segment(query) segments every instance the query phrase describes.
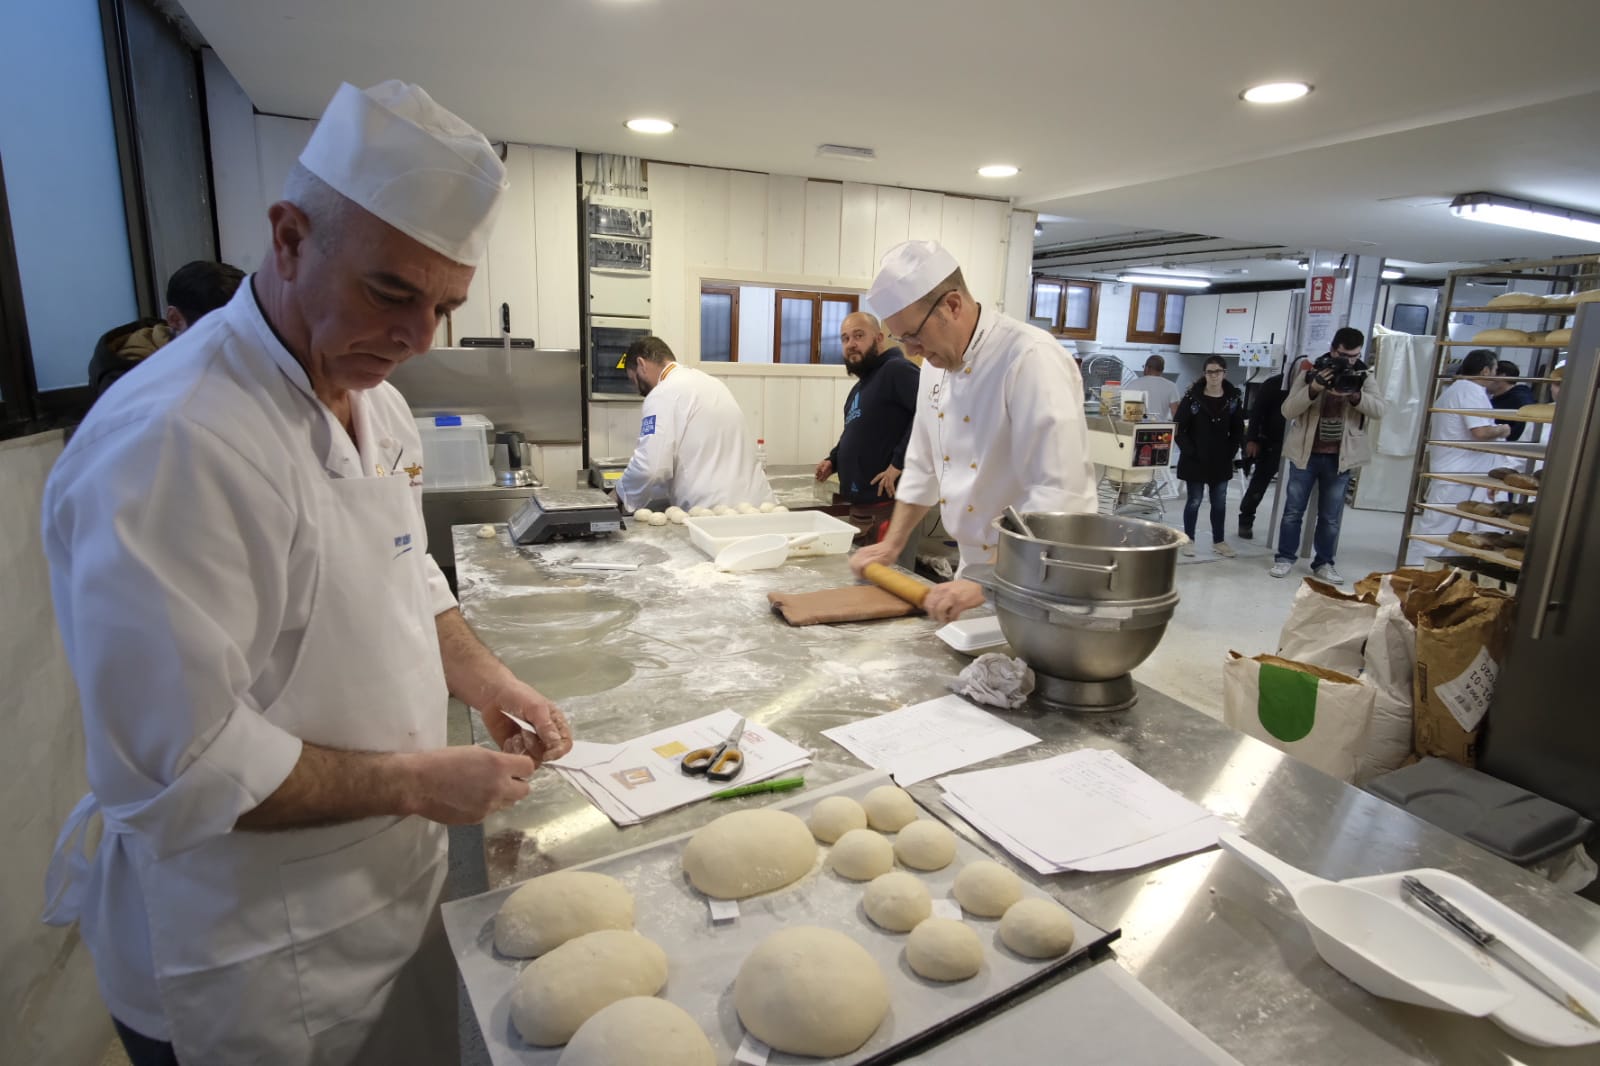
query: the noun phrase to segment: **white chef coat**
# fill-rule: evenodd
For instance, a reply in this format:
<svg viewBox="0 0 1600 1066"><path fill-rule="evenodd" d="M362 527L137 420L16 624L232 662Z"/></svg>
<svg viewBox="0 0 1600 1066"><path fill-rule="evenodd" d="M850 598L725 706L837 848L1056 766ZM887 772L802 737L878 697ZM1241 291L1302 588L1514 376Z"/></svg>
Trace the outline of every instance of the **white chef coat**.
<svg viewBox="0 0 1600 1066"><path fill-rule="evenodd" d="M979 319L960 368L944 372L925 362L921 372L918 402L904 471L897 486L897 499L920 506L940 505L943 524L959 545L962 566L994 561L997 535L993 524L1008 504L1020 511L1090 513L1098 509L1094 473L1090 463L1081 377L1073 359L1046 332L981 306Z"/></svg>
<svg viewBox="0 0 1600 1066"><path fill-rule="evenodd" d="M370 998L393 973L374 960L409 953L442 880L443 828L418 819L377 819L274 833L232 832L238 818L264 801L292 771L305 740L332 747L403 751L443 747L446 696L432 617L456 604L427 549L421 513L422 451L408 406L390 385L351 394L356 443L314 395L305 373L261 316L249 277L232 299L116 384L75 434L45 486L43 526L56 611L83 705L90 795L74 815L78 825L102 811L107 833L54 904L53 920L76 920L93 957L104 1001L118 1019L196 1061L241 1061L226 1043L252 1024L277 1025L294 1047L270 1057L277 1062L319 1061L308 1043L354 1014L314 1017L316 992L344 986ZM352 894L366 918L384 914L384 894L407 897L411 909L400 928L356 921L367 958L329 952L346 932ZM245 1019L231 1016L239 980L251 988ZM406 706L397 719L363 700ZM59 847L51 881L71 865ZM392 674L399 693L370 683ZM213 986L226 1002L204 1001Z"/></svg>
<svg viewBox="0 0 1600 1066"><path fill-rule="evenodd" d="M1141 375L1124 384L1122 388L1122 394L1132 391L1142 391L1146 397L1146 413L1149 419L1156 421L1169 421L1173 420L1172 405L1178 401L1180 393L1176 383L1164 377L1151 375Z"/></svg>
<svg viewBox="0 0 1600 1066"><path fill-rule="evenodd" d="M1437 411L1429 416L1428 440L1471 440L1471 429L1495 425L1492 404L1485 388L1478 382L1463 378L1453 382L1438 394L1434 407L1464 410L1486 409L1484 416L1452 414ZM1483 475L1506 461L1503 457L1491 452L1457 448L1430 446L1428 450L1429 470L1436 473ZM1412 535L1444 538L1459 530L1493 529L1439 511L1423 509L1413 522ZM1442 506L1454 506L1472 499L1488 499L1486 490L1453 482L1429 480L1426 492L1427 502ZM1410 541L1407 546L1407 564L1418 564L1425 558L1446 553L1448 549L1422 541Z"/></svg>
<svg viewBox="0 0 1600 1066"><path fill-rule="evenodd" d="M618 497L629 510L664 501L685 509L775 501L768 479L756 460L754 444L737 401L724 383L698 369L673 362L666 365L661 379L643 401L639 442L617 486Z"/></svg>

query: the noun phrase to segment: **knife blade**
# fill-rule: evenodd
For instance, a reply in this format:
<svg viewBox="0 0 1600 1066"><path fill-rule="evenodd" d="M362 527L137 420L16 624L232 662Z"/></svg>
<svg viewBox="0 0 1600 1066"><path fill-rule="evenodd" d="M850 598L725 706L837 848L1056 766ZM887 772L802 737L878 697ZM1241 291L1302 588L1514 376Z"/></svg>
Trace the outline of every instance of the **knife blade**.
<svg viewBox="0 0 1600 1066"><path fill-rule="evenodd" d="M1600 1026L1600 1021L1560 985L1541 970L1537 965L1473 920L1441 895L1412 875L1402 878L1402 886L1407 897L1431 912L1454 930L1570 1012L1591 1025Z"/></svg>

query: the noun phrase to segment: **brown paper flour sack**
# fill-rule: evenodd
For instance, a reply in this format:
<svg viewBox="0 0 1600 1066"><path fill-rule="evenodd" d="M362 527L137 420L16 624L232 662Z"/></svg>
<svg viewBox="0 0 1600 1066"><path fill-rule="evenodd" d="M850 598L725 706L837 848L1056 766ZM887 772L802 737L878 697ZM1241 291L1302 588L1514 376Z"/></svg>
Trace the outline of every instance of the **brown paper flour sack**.
<svg viewBox="0 0 1600 1066"><path fill-rule="evenodd" d="M1480 728L1493 696L1495 682L1509 645L1513 620L1513 600L1506 594L1461 582L1471 588L1472 596L1437 603L1420 611L1417 617L1417 656L1414 680L1414 748L1420 756L1440 756L1468 766L1475 765Z"/></svg>

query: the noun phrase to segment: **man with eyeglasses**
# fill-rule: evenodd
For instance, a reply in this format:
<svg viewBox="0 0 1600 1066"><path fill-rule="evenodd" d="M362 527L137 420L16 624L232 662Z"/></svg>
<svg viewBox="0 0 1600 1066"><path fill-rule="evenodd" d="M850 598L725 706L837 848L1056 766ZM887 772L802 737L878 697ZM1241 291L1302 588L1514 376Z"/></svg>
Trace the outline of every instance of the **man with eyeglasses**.
<svg viewBox="0 0 1600 1066"><path fill-rule="evenodd" d="M956 259L935 241L908 241L887 252L866 300L907 355L923 357L916 412L889 530L880 543L859 549L850 560L857 575L870 563L893 565L914 529L935 505L959 548L961 568L995 561L997 538L995 523L1007 505L1024 512L1094 512L1097 504L1084 415L1082 381L1076 365L1048 333L979 304L968 289ZM957 579L933 588L924 609L935 621L950 621L984 601L983 588L957 573Z"/></svg>

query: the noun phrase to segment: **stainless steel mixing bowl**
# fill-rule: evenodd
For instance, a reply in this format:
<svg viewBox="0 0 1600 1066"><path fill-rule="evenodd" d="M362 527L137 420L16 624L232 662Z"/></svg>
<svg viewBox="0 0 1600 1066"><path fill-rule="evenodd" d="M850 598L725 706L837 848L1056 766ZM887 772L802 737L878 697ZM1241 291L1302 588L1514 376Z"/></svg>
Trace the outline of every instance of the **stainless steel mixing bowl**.
<svg viewBox="0 0 1600 1066"><path fill-rule="evenodd" d="M1033 534L1032 538L1001 524L994 571L1001 580L1017 588L1069 600L1120 601L1153 599L1166 595L1174 588L1178 549L1187 540L1181 532L1153 522L1108 515L1034 512L1022 516Z"/></svg>

